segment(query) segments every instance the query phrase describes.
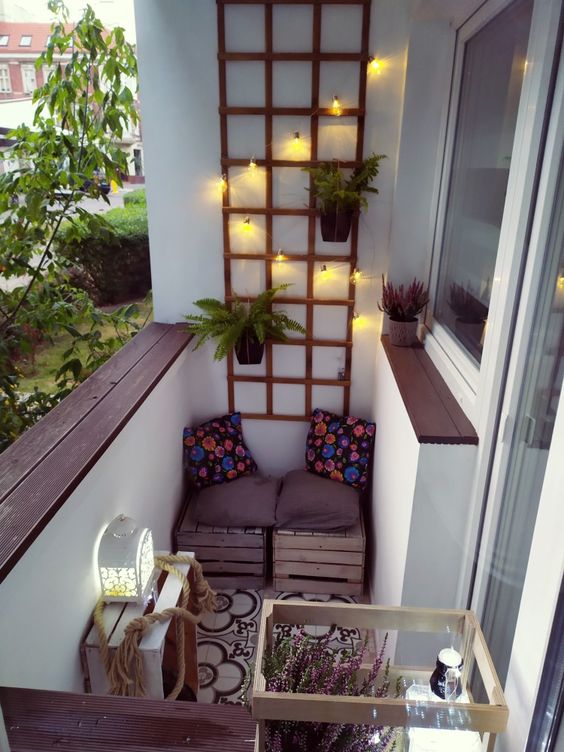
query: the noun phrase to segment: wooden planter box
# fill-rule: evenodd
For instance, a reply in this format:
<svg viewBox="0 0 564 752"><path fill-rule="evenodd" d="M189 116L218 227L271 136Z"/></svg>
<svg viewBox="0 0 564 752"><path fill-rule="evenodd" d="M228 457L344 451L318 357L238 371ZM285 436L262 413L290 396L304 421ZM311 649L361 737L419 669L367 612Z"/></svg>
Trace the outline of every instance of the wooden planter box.
<svg viewBox="0 0 564 752"><path fill-rule="evenodd" d="M175 534L177 549L189 549L194 551L195 557L202 565L204 575L213 588L222 589L259 589L265 587L266 561L266 529L255 527L242 528L209 526L198 523L194 517L192 504L187 503L182 513Z"/></svg>
<svg viewBox="0 0 564 752"><path fill-rule="evenodd" d="M439 730L473 731L479 733L483 751L493 749L496 734L505 731L509 711L481 629L473 611L449 610L293 601L275 601L266 599L263 604L257 651L252 700L252 714L257 723L255 752L263 752L265 724L267 720L287 720L389 726L405 729L421 728ZM445 634L444 647L454 645L465 661L460 684L472 699L468 684L474 670L479 674L487 695L487 702L451 702L415 699L342 696L296 693L279 693L266 691L266 684L262 669L265 653L273 642L274 624L329 625L392 633L396 631ZM428 683L433 668L392 665L390 673L393 687L395 677L402 676L403 685ZM425 655L424 662L431 666L437 656ZM362 669L370 670L368 664Z"/></svg>
<svg viewBox="0 0 564 752"><path fill-rule="evenodd" d="M362 595L364 586L365 538L364 524L362 518L357 525L343 532L319 533L300 531L274 530L273 537L274 561L274 590L279 591L357 595Z"/></svg>

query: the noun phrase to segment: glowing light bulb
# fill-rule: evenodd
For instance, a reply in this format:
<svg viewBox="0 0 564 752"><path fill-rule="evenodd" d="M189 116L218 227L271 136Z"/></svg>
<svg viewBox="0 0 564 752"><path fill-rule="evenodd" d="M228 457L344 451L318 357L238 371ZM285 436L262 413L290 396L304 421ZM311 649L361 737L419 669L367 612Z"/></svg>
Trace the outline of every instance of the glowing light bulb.
<svg viewBox="0 0 564 752"><path fill-rule="evenodd" d="M381 61L376 58L371 56L368 61L368 67L370 71L379 75L381 74L383 66Z"/></svg>
<svg viewBox="0 0 564 752"><path fill-rule="evenodd" d="M251 217L247 216L243 219L243 230L248 233L251 229L251 223L250 218Z"/></svg>
<svg viewBox="0 0 564 752"><path fill-rule="evenodd" d="M355 267L352 272L350 276L350 279L351 283L356 285L360 280L361 278L361 271L359 270Z"/></svg>
<svg viewBox="0 0 564 752"><path fill-rule="evenodd" d="M276 262L283 262L285 259L285 257L281 248L279 248L275 258Z"/></svg>
<svg viewBox="0 0 564 752"><path fill-rule="evenodd" d="M352 317L355 321L360 319L360 313L359 313L355 310Z"/></svg>
<svg viewBox="0 0 564 752"><path fill-rule="evenodd" d="M328 276L328 269L326 265L327 264L322 264L320 270L320 274L324 277Z"/></svg>
<svg viewBox="0 0 564 752"><path fill-rule="evenodd" d="M293 135L293 142L295 146L298 146L300 143L300 133L299 131L295 131Z"/></svg>
<svg viewBox="0 0 564 752"><path fill-rule="evenodd" d="M256 169L257 167L256 161L254 155L250 158L250 159L248 167L249 170L252 171Z"/></svg>
<svg viewBox="0 0 564 752"><path fill-rule="evenodd" d="M218 182L219 187L222 192L226 192L228 183L227 178L227 174L223 173L220 178Z"/></svg>
<svg viewBox="0 0 564 752"><path fill-rule="evenodd" d="M342 114L342 107L339 99L337 95L333 95L331 110L333 115L336 116L341 116Z"/></svg>
<svg viewBox="0 0 564 752"><path fill-rule="evenodd" d="M559 290L564 290L564 275L560 275L558 279L557 286Z"/></svg>

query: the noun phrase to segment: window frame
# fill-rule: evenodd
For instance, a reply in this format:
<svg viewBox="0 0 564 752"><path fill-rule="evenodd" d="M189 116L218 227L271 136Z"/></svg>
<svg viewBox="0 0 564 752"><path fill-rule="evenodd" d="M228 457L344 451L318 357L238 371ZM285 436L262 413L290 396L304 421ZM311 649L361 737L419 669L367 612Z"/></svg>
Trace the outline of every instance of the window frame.
<svg viewBox="0 0 564 752"><path fill-rule="evenodd" d="M10 68L9 64L5 63L0 63L0 71L5 71L7 80L7 88L5 89L1 88L1 82L0 85L0 94L12 93L11 78L10 72Z"/></svg>
<svg viewBox="0 0 564 752"><path fill-rule="evenodd" d="M23 94L33 94L38 85L37 80L37 73L34 64L25 63L21 65L22 84ZM26 75L25 75L28 70L33 74L34 83L31 89L26 88Z"/></svg>
<svg viewBox="0 0 564 752"><path fill-rule="evenodd" d="M544 111L542 105L547 83L547 56L552 62L552 38L557 32L549 27L549 21L558 24L554 19L556 0L548 0L550 13L544 8L545 19L541 17L540 0L534 0L527 56L527 61L539 61L538 65L529 65L524 75L517 120L503 217L498 245L487 326L481 363L477 363L446 327L434 319L432 307L428 306L425 319L425 348L478 432L492 406L491 396L505 366L506 347L502 340L511 325L513 302L525 253L530 209L540 146L535 128ZM458 27L453 56L451 87L447 118L440 138L443 158L437 170L433 212L429 285L431 300L436 300L440 262L445 230L448 195L457 129L466 42L510 4L513 0L489 0Z"/></svg>
<svg viewBox="0 0 564 752"><path fill-rule="evenodd" d="M0 47L7 47L9 44L10 35L8 34L1 34L0 37Z"/></svg>

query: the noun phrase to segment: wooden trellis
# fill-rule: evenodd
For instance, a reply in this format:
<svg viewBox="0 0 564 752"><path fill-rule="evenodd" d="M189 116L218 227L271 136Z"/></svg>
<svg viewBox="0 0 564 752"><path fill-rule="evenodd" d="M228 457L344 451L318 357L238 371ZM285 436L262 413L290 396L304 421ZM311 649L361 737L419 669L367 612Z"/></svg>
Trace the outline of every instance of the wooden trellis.
<svg viewBox="0 0 564 752"><path fill-rule="evenodd" d="M228 398L230 411L236 410L235 387L236 382L262 383L266 384L266 413L244 413L244 417L255 419L309 420L312 412L312 391L314 386L342 387L343 393L343 413L348 415L350 402L352 347L352 326L355 303L355 284L349 280L347 297L331 299L314 297L314 278L315 264L331 262L349 264L351 273L357 264L358 238L358 216L353 217L349 253L334 255L316 253L316 220L315 198L310 194L308 208L281 208L273 205L273 168L292 167L299 169L320 164L318 157L319 119L336 116L330 107L320 107L320 69L323 62L353 62L359 65L358 108L342 108L342 116L357 118L355 160L338 162L340 166L353 168L362 162L365 118L367 66L369 59L370 0L227 0L217 0L218 24L219 102L221 149L221 172L227 176L227 187L223 194L223 220L225 299L233 302L232 265L233 260L263 260L265 265L265 286L270 289L273 283L272 265L276 258L273 247L273 216L308 217L308 244L306 254L283 254L286 260L306 263L307 288L305 297L284 296L281 303L305 305L305 337L291 337L287 343L275 342L276 347L282 344L305 346L305 373L303 378L277 376L273 371L272 342L267 342L265 350L266 374L261 376L234 374L233 353L228 355ZM264 167L266 180L265 203L263 207L233 207L230 201L229 168L248 165L248 158L230 158L228 144L228 116L261 115L264 119L265 148L264 159L256 159L257 167ZM313 19L312 50L300 52L276 52L273 47L273 5L312 5ZM225 5L264 6L265 48L263 52L231 52L226 49ZM323 52L321 46L322 15L324 7L332 5L362 6L362 20L358 52ZM275 61L311 62L311 105L307 107L273 107L273 65ZM228 106L227 85L227 64L231 61L264 62L264 106ZM273 119L277 116L309 117L310 121L310 160L273 159ZM263 215L265 219L265 248L263 253L234 253L231 248L230 219L232 215ZM346 339L315 338L313 332L315 306L344 306L347 310ZM345 363L342 378L319 378L313 376L313 347L344 347ZM273 407L273 386L277 384L303 385L305 389L305 414L275 414Z"/></svg>

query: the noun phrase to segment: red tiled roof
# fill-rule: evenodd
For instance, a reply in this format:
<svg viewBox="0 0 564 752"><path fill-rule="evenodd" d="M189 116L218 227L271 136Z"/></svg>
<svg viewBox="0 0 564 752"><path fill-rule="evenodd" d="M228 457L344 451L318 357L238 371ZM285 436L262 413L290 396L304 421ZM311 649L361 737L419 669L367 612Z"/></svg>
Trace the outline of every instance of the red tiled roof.
<svg viewBox="0 0 564 752"><path fill-rule="evenodd" d="M48 38L51 32L51 23L13 22L0 22L0 36L5 35L9 35L8 45L4 46L0 46L0 53L11 53L15 55L19 53L30 53L39 54L45 50ZM31 36L31 44L28 46L20 46L20 41L22 36Z"/></svg>

